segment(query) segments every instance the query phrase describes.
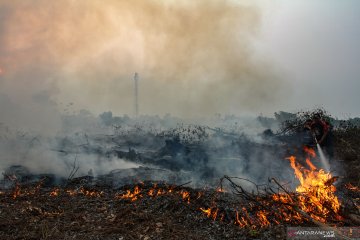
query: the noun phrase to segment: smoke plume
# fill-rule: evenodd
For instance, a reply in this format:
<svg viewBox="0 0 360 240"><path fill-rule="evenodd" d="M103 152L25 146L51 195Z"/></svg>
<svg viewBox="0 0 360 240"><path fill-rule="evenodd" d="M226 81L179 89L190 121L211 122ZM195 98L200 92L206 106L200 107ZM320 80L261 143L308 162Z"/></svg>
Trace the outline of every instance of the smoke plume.
<svg viewBox="0 0 360 240"><path fill-rule="evenodd" d="M31 0L27 1L15 0L13 1L0 1L0 81L1 116L0 122L10 122L18 126L29 125L34 128L43 129L53 129L59 125L57 110L62 110L65 104L73 101L78 109L84 108L97 113L109 109L118 114L133 114L133 83L132 79L134 72L140 72L140 114L162 114L169 113L180 116L197 116L207 114L249 111L261 112L279 99L282 83L270 65L254 57L252 43L257 37L261 23L261 15L259 9L254 6L227 0L172 1L154 0L145 1L141 0L90 0L63 0L59 1Z"/></svg>
<svg viewBox="0 0 360 240"><path fill-rule="evenodd" d="M91 114L79 109L87 109L96 114L111 110L115 115L134 114L134 72L140 73L139 94L140 114L170 114L184 118L211 116L216 113L225 114L266 111L282 97L282 81L269 63L254 56L254 43L258 38L261 25L261 10L249 3L230 0L130 0L61 0L57 1L39 0L0 0L0 127L1 170L12 164L22 164L34 171L52 171L66 176L76 155L82 171L87 171L91 168L102 168L104 172L117 167L116 161L103 166L103 159L94 154L90 156L72 153L60 159L57 147L59 142L48 134L68 138L58 133L74 133L81 132L89 135L88 129L96 129L96 120L85 121ZM15 132L6 138L7 125ZM73 131L74 125L81 126L82 130ZM73 115L76 123L66 120Z"/></svg>

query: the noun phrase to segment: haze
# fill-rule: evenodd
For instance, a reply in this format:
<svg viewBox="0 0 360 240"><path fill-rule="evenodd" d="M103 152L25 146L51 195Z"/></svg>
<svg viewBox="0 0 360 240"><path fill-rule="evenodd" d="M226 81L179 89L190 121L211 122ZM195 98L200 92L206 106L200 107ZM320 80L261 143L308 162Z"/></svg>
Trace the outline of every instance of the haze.
<svg viewBox="0 0 360 240"><path fill-rule="evenodd" d="M60 120L60 115L67 111L86 109L96 114L109 110L116 114L134 114L133 74L137 71L140 75L140 114L170 114L182 117L210 116L216 113L229 114L271 114L278 110L292 111L321 106L337 117L358 116L359 88L359 43L360 30L358 26L360 5L357 1L283 1L223 1L210 0L186 1L134 0L48 1L44 0L12 1L0 0L0 122L15 126L28 126L39 129L52 129Z"/></svg>

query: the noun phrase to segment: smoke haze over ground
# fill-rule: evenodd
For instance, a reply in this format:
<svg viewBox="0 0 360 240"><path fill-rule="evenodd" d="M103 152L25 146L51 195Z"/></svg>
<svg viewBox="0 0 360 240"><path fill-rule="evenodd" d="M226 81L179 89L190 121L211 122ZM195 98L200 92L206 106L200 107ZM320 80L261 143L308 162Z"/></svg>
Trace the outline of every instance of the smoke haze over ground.
<svg viewBox="0 0 360 240"><path fill-rule="evenodd" d="M281 98L281 86L282 82L270 65L253 57L251 42L256 39L261 22L261 10L253 5L242 4L232 1L203 0L199 1L143 1L107 0L77 1L65 0L59 1L32 0L28 1L0 1L0 67L2 71L0 76L1 122L9 122L17 127L26 125L43 130L59 127L57 110L63 110L66 104L73 102L76 109L86 108L97 114L109 109L119 114L133 114L133 83L132 79L134 72L140 72L140 112L146 114L171 114L186 117L245 111L259 113Z"/></svg>
<svg viewBox="0 0 360 240"><path fill-rule="evenodd" d="M68 177L76 169L76 177L90 174L97 177L114 171L125 179L146 180L146 176L152 180L176 181L179 183L189 181L195 186L217 183L222 175L239 176L261 183L266 182L268 177L275 175L281 179L290 177L289 171L284 171L289 164L284 158L284 149L278 147L275 141L267 141L260 135L264 128L261 123L254 118L239 118L234 116L218 117L203 121L201 125L188 124L187 120L172 117L144 116L135 119L127 117L112 116L111 112L105 112L97 118L85 111L75 115L62 116L63 131L54 136L49 136L11 129L5 126L0 126L0 172L8 174L10 166L24 166L32 173L36 174L49 173L55 174L60 177ZM126 184L118 179L116 185ZM137 168L141 166L150 168Z"/></svg>
<svg viewBox="0 0 360 240"><path fill-rule="evenodd" d="M138 153L166 162L170 160L188 167L190 160L205 156L201 168L206 167L223 174L252 177L256 180L264 178L267 166L276 158L270 142L266 151L258 135L265 129L253 118L249 120L236 119L228 125L223 116L269 113L287 109L293 89L280 71L255 50L264 24L263 8L247 1L215 0L180 1L150 0L88 0L71 0L49 1L44 0L12 1L0 0L0 172L12 164L21 164L37 172L50 171L63 176L67 176L75 157L81 167L79 173L86 174L89 169L93 169L95 174L102 174L116 168L136 167L139 163L126 161L113 154L125 149L129 155L131 147ZM210 116L217 119L216 124L209 122L199 122L202 127L209 126L216 130L234 126L236 139L214 134L210 139L201 143L205 145L187 152L194 145L178 144L172 136L159 138L153 131L187 130L177 126L192 118L203 119ZM145 128L160 141L150 147L146 145L153 142L146 132L138 138L147 143L142 146L126 135L131 141L118 143L113 140L125 140L115 132L124 126L131 126L134 131L143 126L137 122L144 118L147 125L152 117L154 121ZM298 86L295 99L297 108L304 108L302 100L321 105L320 97L327 95L303 83L299 73L296 77ZM133 77L135 72L140 73L139 96L141 117L130 119L123 114L134 115L134 86ZM142 148L161 153L172 144L182 149L177 155L151 155ZM309 51L306 47L296 50L302 53L294 68L308 61L310 51L318 48L314 45ZM314 73L310 83L320 73L317 62L312 68L300 67L301 73ZM293 63L292 50L296 45L290 44L285 52ZM275 24L277 30L286 31L297 27L282 28ZM287 32L276 36L286 42ZM282 44L276 51L280 56L284 53ZM175 141L167 146L166 140ZM181 118L171 118L167 113ZM358 89L349 84L347 88ZM335 69L330 64L326 69Z"/></svg>

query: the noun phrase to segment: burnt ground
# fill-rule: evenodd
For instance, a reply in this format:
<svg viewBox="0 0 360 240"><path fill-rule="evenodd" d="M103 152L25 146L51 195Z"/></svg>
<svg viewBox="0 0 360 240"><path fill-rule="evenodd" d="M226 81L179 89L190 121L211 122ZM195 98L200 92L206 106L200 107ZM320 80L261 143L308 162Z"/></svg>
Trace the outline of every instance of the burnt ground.
<svg viewBox="0 0 360 240"><path fill-rule="evenodd" d="M285 226L276 226L261 229L241 228L233 223L234 213L230 212L221 221L210 219L200 210L201 207L210 206L213 192L204 190L200 191L182 187L174 190L174 192L156 196L150 196L143 194L136 199L122 199L118 197L126 193L126 189L134 188L134 185L115 190L101 188L97 190L93 188L87 192L73 187L74 195L66 192L65 188L45 189L47 188L25 187L19 189L19 195L14 198L14 192L3 192L0 198L0 239L117 239L217 239L249 239L253 238L278 239L285 239ZM228 200L223 200L224 205L233 203L235 198L228 196ZM178 193L189 192L189 198L184 198ZM139 187L147 188L143 184ZM56 191L58 196L53 196Z"/></svg>
<svg viewBox="0 0 360 240"><path fill-rule="evenodd" d="M340 159L339 163L339 167L344 168L344 175L343 173L344 182L349 182L357 186L360 186L360 128L356 127L353 128L336 131L334 133L335 158Z"/></svg>
<svg viewBox="0 0 360 240"><path fill-rule="evenodd" d="M286 226L299 226L299 223L292 219L282 222L271 213L268 215L269 223L262 227L256 213L249 210L250 217L255 225L239 227L236 223L236 212L244 206L255 205L249 201L244 201L237 195L219 192L215 190L195 189L183 186L167 185L163 183L155 183L147 182L134 185L127 185L117 189L113 189L109 187L80 184L74 184L58 187L42 187L41 182L36 185L18 185L13 189L1 192L0 197L0 239L124 239L139 239L143 240L158 239L286 239ZM353 218L348 218L348 214L340 221L333 222L328 226L356 226L360 223L360 219L356 219L356 208L340 210L345 213L351 211ZM354 191L342 191L343 199L359 202L360 192ZM201 210L216 205L220 210L217 215L209 216ZM301 222L301 226L317 226L313 221L303 218ZM273 204L268 197L269 205Z"/></svg>
<svg viewBox="0 0 360 240"><path fill-rule="evenodd" d="M182 190L190 193L190 203L178 194L165 194L154 197L145 195L135 200L116 198L116 196L124 195L128 189L134 190L135 185L124 185L132 181L119 181L116 185L112 177L120 173L115 173L104 176L103 185L92 185L85 191L82 182L65 186L66 182L62 182L57 191L57 196L50 196L54 189L53 180L39 188L26 185L20 187L18 196L15 186L0 191L0 239L140 239L144 240L155 239L286 239L286 226L318 226L309 220L299 224L290 223L272 224L264 227L252 226L241 227L235 224L234 205L240 206L238 196L231 195L218 201L226 213L225 220L220 221L219 217L214 220L212 216L208 217L200 208L212 207L213 191L182 187L178 189L177 193ZM340 170L340 178L337 194L344 205L352 205L343 207L345 219L337 223L332 222L331 225L348 226L360 226L359 207L360 196L359 191L350 191L344 186L349 183L356 187L360 187L360 133L358 128L334 132L335 157ZM149 156L133 151L129 146L129 151L112 151L121 157L137 162L145 162L150 161L155 166L165 168L189 168L193 166L191 160L201 158L205 164L207 160L196 145L192 151L193 145L179 146L169 143L159 151ZM238 149L251 149L254 153L258 149L268 148L273 150L273 146L268 146L251 143L240 139L236 141L230 140L231 144L239 144ZM171 164L180 154L190 158L178 166ZM135 170L143 175L153 169L140 169ZM231 155L241 154L247 157L247 152L235 151ZM107 177L111 177L111 185L107 184ZM222 155L224 151L210 153ZM199 191L203 194L201 198L197 198ZM73 195L65 190L76 191ZM148 176L158 175L156 171ZM170 175L167 179L178 177ZM250 205L245 202L240 204Z"/></svg>

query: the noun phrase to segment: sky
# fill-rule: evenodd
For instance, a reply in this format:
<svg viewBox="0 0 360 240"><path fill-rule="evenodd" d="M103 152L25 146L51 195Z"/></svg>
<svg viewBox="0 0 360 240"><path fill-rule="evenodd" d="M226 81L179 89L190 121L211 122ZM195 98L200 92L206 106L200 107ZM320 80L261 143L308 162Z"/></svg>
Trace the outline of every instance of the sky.
<svg viewBox="0 0 360 240"><path fill-rule="evenodd" d="M358 105L360 98L359 92L360 88L360 15L360 2L355 0L338 1L334 0L325 1L321 0L308 1L300 0L287 1L279 0L270 6L262 4L264 12L262 31L262 36L259 40L258 51L271 61L278 68L282 70L287 82L291 83L293 89L289 93L289 101L282 107L291 110L316 107L323 107L335 116L341 118L356 117L360 116L360 109Z"/></svg>
<svg viewBox="0 0 360 240"><path fill-rule="evenodd" d="M360 2L356 0L294 0L254 1L218 0L176 1L154 0L104 0L65 0L53 1L41 0L15 1L0 0L0 122L16 126L27 126L40 129L51 129L59 123L59 115L86 108L96 115L107 110L119 115L134 113L134 87L132 79L135 71L139 73L139 114L170 114L182 117L210 116L216 113L227 114L262 114L270 116L277 111L296 111L322 107L336 117L343 118L360 116L359 103L360 75L360 26Z"/></svg>

